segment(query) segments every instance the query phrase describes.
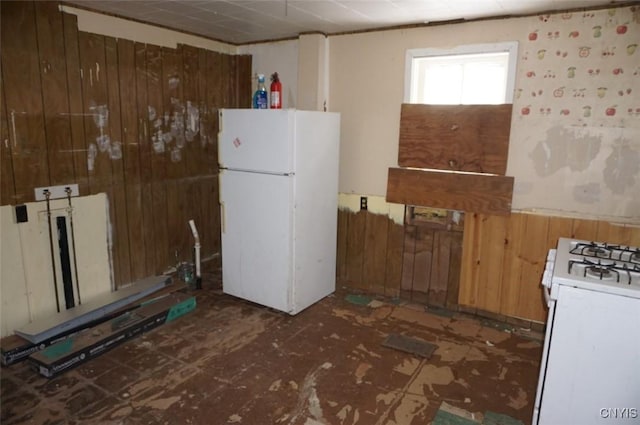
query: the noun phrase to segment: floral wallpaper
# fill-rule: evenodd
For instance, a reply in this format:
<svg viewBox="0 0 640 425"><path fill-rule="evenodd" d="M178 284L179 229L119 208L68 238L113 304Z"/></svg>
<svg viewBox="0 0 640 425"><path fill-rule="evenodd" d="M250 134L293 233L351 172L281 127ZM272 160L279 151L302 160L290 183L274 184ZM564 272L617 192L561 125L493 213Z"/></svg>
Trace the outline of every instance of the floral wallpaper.
<svg viewBox="0 0 640 425"><path fill-rule="evenodd" d="M519 44L519 56L510 151L509 172L516 177L513 208L575 212L602 217L612 216L640 224L640 186L640 5L602 10L542 15L530 18L526 36Z"/></svg>

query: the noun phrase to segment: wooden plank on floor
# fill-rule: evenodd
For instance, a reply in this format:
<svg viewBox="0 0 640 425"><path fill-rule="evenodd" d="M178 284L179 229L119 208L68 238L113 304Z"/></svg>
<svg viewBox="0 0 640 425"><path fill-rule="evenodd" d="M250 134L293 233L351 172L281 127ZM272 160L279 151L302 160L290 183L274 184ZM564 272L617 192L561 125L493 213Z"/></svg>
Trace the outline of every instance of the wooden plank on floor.
<svg viewBox="0 0 640 425"><path fill-rule="evenodd" d="M67 310L62 311L52 316L39 319L32 322L16 331L17 335L31 342L36 343L52 337L65 331L79 326L90 321L95 320L136 300L160 290L170 283L171 278L167 276L153 276L139 281L134 284L122 289L108 293L92 301Z"/></svg>
<svg viewBox="0 0 640 425"><path fill-rule="evenodd" d="M42 95L50 185L75 184L73 153L70 130L68 92L62 14L55 2L34 2L36 17L37 37L40 68L40 77L42 85Z"/></svg>
<svg viewBox="0 0 640 425"><path fill-rule="evenodd" d="M0 51L3 82L9 132L9 141L12 145L12 156L15 179L15 195L14 202L18 204L35 200L34 188L49 185L49 174L44 127L42 95L36 29L34 2L3 2L0 17L0 26L2 45Z"/></svg>
<svg viewBox="0 0 640 425"><path fill-rule="evenodd" d="M394 203L441 208L497 215L510 215L514 178L505 176L477 174L467 174L413 169L389 168L388 173L386 201Z"/></svg>
<svg viewBox="0 0 640 425"><path fill-rule="evenodd" d="M391 220L389 220L387 239L386 272L385 275L385 296L396 298L400 296L400 292L402 276L404 237L405 233L404 226L398 224Z"/></svg>
<svg viewBox="0 0 640 425"><path fill-rule="evenodd" d="M72 14L62 13L63 18L64 36L64 47L66 58L66 76L68 88L68 98L71 144L73 152L73 164L75 181L78 185L80 196L89 195L88 165L87 156L87 145L85 137L85 120L83 114L82 83L77 22L77 16Z"/></svg>
<svg viewBox="0 0 640 425"><path fill-rule="evenodd" d="M387 215L377 214L366 212L366 219L364 241L363 276L363 282L369 291L383 295L384 293L386 269L387 242L388 226L389 221Z"/></svg>

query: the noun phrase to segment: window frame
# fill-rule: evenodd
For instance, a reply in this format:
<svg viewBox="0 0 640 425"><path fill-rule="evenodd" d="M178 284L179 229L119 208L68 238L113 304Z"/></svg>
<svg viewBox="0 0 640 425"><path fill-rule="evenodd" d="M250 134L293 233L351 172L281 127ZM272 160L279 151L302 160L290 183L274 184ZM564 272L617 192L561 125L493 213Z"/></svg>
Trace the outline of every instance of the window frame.
<svg viewBox="0 0 640 425"><path fill-rule="evenodd" d="M438 57L462 55L475 54L487 54L505 52L509 53L508 62L505 98L504 104L513 104L517 66L518 42L514 41L508 42L485 44L480 44L464 45L449 49L435 48L427 48L407 49L405 57L405 73L404 96L404 103L410 103L413 72L413 59L428 57Z"/></svg>

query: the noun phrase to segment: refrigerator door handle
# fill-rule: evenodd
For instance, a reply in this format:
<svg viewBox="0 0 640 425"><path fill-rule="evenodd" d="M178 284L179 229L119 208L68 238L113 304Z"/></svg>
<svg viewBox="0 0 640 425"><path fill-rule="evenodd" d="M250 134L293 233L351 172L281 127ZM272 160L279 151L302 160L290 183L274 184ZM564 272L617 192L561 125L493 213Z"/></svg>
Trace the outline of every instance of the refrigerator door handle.
<svg viewBox="0 0 640 425"><path fill-rule="evenodd" d="M224 202L221 201L220 203L221 213L221 232L224 233L225 233L225 219L226 211Z"/></svg>

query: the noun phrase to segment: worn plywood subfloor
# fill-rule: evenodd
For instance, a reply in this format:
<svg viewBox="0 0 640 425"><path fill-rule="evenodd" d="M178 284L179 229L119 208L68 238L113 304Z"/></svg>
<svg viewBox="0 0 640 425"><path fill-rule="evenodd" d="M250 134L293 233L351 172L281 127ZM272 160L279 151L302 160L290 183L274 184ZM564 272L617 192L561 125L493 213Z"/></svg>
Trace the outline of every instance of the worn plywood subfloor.
<svg viewBox="0 0 640 425"><path fill-rule="evenodd" d="M431 423L443 402L479 417L486 411L498 412L529 423L534 399L541 344L464 316L445 317L426 312L421 307L376 301L368 305L353 304L345 299L346 292L340 291L293 317L223 295L212 274L197 295L198 306L195 312L127 343L92 361L51 380L39 377L24 363L1 369L1 424L6 425L27 423L40 424L164 424L402 425ZM438 348L428 360L382 346L384 339L392 331L436 344Z"/></svg>

